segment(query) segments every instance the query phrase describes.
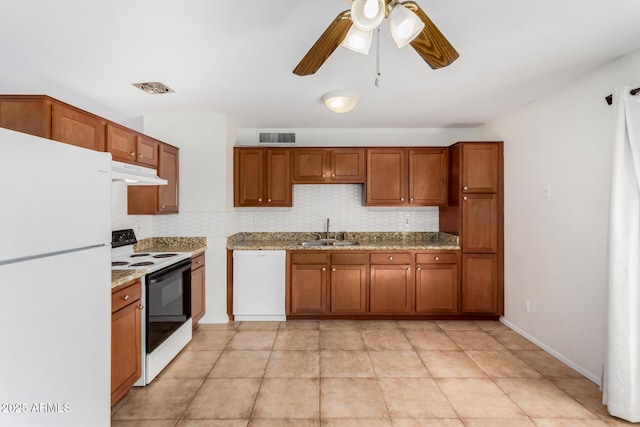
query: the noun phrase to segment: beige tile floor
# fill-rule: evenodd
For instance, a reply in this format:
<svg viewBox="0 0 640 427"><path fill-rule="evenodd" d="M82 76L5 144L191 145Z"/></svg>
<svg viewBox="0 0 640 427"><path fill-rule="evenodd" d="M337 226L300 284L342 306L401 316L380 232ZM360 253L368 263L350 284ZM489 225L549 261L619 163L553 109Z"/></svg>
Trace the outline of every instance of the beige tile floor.
<svg viewBox="0 0 640 427"><path fill-rule="evenodd" d="M150 386L133 389L112 411L112 427L236 427L283 426L296 427L319 426L443 426L506 427L545 426L615 426L628 424L608 415L597 386L499 322L443 321L334 321L239 322L222 325L202 325L195 331L192 341Z"/></svg>

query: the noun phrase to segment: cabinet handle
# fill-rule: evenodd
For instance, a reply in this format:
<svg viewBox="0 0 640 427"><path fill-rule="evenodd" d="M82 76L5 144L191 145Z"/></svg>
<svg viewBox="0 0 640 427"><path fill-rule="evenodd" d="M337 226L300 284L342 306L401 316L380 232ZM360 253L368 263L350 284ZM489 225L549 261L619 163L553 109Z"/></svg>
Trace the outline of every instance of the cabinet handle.
<svg viewBox="0 0 640 427"><path fill-rule="evenodd" d="M407 271L410 271L411 269L411 267L409 267L408 266Z"/></svg>
<svg viewBox="0 0 640 427"><path fill-rule="evenodd" d="M437 256L435 257L434 258L435 261L439 261L439 257Z"/></svg>
<svg viewBox="0 0 640 427"><path fill-rule="evenodd" d="M404 201L404 198L401 198L400 201Z"/></svg>
<svg viewBox="0 0 640 427"><path fill-rule="evenodd" d="M129 299L129 295L124 295L123 298L124 301L127 301Z"/></svg>
<svg viewBox="0 0 640 427"><path fill-rule="evenodd" d="M191 279L194 279L194 276L192 274Z"/></svg>
<svg viewBox="0 0 640 427"><path fill-rule="evenodd" d="M335 178L337 176L335 174L331 174L333 175L331 176Z"/></svg>
<svg viewBox="0 0 640 427"><path fill-rule="evenodd" d="M161 209L165 209L165 205L161 205Z"/></svg>
<svg viewBox="0 0 640 427"><path fill-rule="evenodd" d="M321 270L323 271L326 271L326 268L324 267L323 266Z"/></svg>
<svg viewBox="0 0 640 427"><path fill-rule="evenodd" d="M421 271L421 268L419 267L415 270L420 271Z"/></svg>
<svg viewBox="0 0 640 427"><path fill-rule="evenodd" d="M144 305L140 304L142 305L138 305L140 306L138 307L140 310L144 309Z"/></svg>
<svg viewBox="0 0 640 427"><path fill-rule="evenodd" d="M140 153L138 157L141 158L142 158L143 155Z"/></svg>
<svg viewBox="0 0 640 427"><path fill-rule="evenodd" d="M272 199L269 198L268 201L270 204L272 201Z"/></svg>
<svg viewBox="0 0 640 427"><path fill-rule="evenodd" d="M326 176L326 174L323 173L322 176L324 179Z"/></svg>
<svg viewBox="0 0 640 427"><path fill-rule="evenodd" d="M394 259L392 258L394 257L390 256L387 258L391 261Z"/></svg>
<svg viewBox="0 0 640 427"><path fill-rule="evenodd" d="M135 156L135 154L133 151L131 152L130 153L131 156Z"/></svg>
<svg viewBox="0 0 640 427"><path fill-rule="evenodd" d="M258 201L261 202L262 202L262 198L259 198Z"/></svg>
<svg viewBox="0 0 640 427"><path fill-rule="evenodd" d="M464 190L468 190L468 187L466 186L463 187Z"/></svg>
<svg viewBox="0 0 640 427"><path fill-rule="evenodd" d="M335 272L336 270L336 268L332 268L332 271Z"/></svg>
<svg viewBox="0 0 640 427"><path fill-rule="evenodd" d="M414 201L414 198L410 198L409 201L412 202Z"/></svg>
<svg viewBox="0 0 640 427"><path fill-rule="evenodd" d="M467 199L468 201L468 197L466 195L463 199L466 201Z"/></svg>

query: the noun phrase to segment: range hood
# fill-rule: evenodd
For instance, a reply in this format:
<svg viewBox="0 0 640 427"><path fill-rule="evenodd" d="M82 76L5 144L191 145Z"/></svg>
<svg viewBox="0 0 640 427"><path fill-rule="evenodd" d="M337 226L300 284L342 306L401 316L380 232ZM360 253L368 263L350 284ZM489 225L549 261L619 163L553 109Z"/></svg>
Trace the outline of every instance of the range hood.
<svg viewBox="0 0 640 427"><path fill-rule="evenodd" d="M128 185L166 185L168 184L167 180L158 177L156 170L136 165L129 164L116 161L112 161L112 181L124 182Z"/></svg>

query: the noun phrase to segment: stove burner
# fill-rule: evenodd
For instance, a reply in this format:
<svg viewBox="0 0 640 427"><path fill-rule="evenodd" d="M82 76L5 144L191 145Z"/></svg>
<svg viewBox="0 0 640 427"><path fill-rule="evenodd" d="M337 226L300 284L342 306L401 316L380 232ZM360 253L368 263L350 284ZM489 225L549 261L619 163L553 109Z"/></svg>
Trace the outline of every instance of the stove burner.
<svg viewBox="0 0 640 427"><path fill-rule="evenodd" d="M153 255L153 258L167 258L179 255L175 253L164 253L162 254Z"/></svg>
<svg viewBox="0 0 640 427"><path fill-rule="evenodd" d="M133 254L130 256L131 258L142 257L148 256L151 254L147 253L136 253L138 254Z"/></svg>
<svg viewBox="0 0 640 427"><path fill-rule="evenodd" d="M139 267L153 265L154 263L150 261L144 261L146 262L141 262L132 264L129 266L134 267Z"/></svg>
<svg viewBox="0 0 640 427"><path fill-rule="evenodd" d="M128 262L124 261L112 261L111 265L114 266L123 266L129 264Z"/></svg>

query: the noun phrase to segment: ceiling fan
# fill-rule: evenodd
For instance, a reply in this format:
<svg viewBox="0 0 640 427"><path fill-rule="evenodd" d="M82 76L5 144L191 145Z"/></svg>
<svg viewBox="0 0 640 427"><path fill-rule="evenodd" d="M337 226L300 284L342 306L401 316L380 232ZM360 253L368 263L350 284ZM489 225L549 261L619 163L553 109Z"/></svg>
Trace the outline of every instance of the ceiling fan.
<svg viewBox="0 0 640 427"><path fill-rule="evenodd" d="M371 43L373 32L381 23L384 18L389 18L392 35L398 47L402 47L409 43L433 70L450 65L459 57L458 53L435 25L414 1L399 2L395 0L353 0L351 9L341 12L328 27L310 49L293 71L297 75L302 76L314 74L323 64L339 45L367 54Z"/></svg>

